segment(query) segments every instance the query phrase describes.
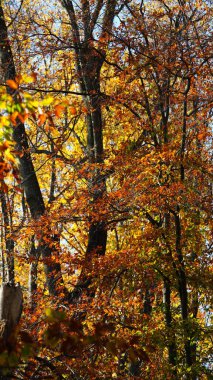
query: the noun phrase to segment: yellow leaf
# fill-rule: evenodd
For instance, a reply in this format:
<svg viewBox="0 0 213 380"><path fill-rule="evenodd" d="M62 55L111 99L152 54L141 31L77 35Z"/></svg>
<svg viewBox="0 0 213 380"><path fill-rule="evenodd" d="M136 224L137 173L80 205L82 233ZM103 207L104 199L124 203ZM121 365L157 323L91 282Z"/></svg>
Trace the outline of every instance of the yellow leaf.
<svg viewBox="0 0 213 380"><path fill-rule="evenodd" d="M2 110L6 109L6 105L7 107L6 101L1 101L0 104L0 109Z"/></svg>
<svg viewBox="0 0 213 380"><path fill-rule="evenodd" d="M36 100L29 100L27 103L27 105L28 109L37 108L39 107L39 102Z"/></svg>
<svg viewBox="0 0 213 380"><path fill-rule="evenodd" d="M50 308L46 308L45 311L45 313L47 317L51 317L52 315L52 309Z"/></svg>
<svg viewBox="0 0 213 380"><path fill-rule="evenodd" d="M11 153L10 149L6 149L5 153L4 154L5 158L9 161L13 163L15 163L16 159L15 161L15 158Z"/></svg>
<svg viewBox="0 0 213 380"><path fill-rule="evenodd" d="M58 130L54 127L51 127L51 131L52 137L54 137L55 138L60 136L60 134Z"/></svg>
<svg viewBox="0 0 213 380"><path fill-rule="evenodd" d="M9 126L10 124L10 122L6 116L2 116L0 119L0 126Z"/></svg>
<svg viewBox="0 0 213 380"><path fill-rule="evenodd" d="M29 76L24 74L23 76L22 74L22 78L25 83L32 83L36 80L35 79L33 76Z"/></svg>
<svg viewBox="0 0 213 380"><path fill-rule="evenodd" d="M48 106L53 102L54 98L50 96L46 98L42 101L42 105L44 106Z"/></svg>

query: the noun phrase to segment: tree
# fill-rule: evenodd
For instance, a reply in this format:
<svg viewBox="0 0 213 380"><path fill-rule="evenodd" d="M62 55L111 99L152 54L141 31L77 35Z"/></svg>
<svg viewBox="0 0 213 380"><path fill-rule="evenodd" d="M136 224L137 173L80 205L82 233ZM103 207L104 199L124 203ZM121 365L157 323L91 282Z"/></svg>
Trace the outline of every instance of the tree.
<svg viewBox="0 0 213 380"><path fill-rule="evenodd" d="M190 0L169 2L105 1L81 1L76 3L66 0L45 5L41 2L5 3L1 13L2 38L1 53L3 80L11 97L8 101L21 105L21 111L15 110L9 118L13 125L24 196L20 195L13 186L3 187L1 195L3 220L2 243L6 249L9 277L26 286L30 266L31 313L23 315L23 325L27 335L21 331L16 350L16 356L26 363L24 371L17 367L17 374L23 378L63 377L78 378L127 378L186 379L208 378L210 347L209 327L210 285L210 272L208 266L210 251L211 154L210 149L211 96L210 9L208 2L196 3ZM28 119L24 117L23 98L27 99ZM39 321L35 328L26 327L27 321ZM26 274L20 273L20 265L25 267ZM39 342L39 347L30 335L34 335ZM45 277L41 266L43 262L45 270ZM25 72L34 79L27 79ZM22 200L22 216L20 208L21 196Z"/></svg>

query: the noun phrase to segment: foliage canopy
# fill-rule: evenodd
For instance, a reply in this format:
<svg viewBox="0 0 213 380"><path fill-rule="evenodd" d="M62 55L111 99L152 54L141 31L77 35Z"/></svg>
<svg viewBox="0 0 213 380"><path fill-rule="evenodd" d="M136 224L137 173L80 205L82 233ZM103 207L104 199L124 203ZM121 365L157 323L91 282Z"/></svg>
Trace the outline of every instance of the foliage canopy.
<svg viewBox="0 0 213 380"><path fill-rule="evenodd" d="M2 282L10 281L11 286L20 281L24 296L24 308L19 326L0 347L0 378L37 379L178 379L211 379L211 329L210 318L212 279L210 263L212 244L211 240L212 164L211 136L212 126L212 42L211 7L208 1L180 0L168 1L72 0L57 0L46 3L40 0L0 1L0 81L0 127L1 271Z"/></svg>

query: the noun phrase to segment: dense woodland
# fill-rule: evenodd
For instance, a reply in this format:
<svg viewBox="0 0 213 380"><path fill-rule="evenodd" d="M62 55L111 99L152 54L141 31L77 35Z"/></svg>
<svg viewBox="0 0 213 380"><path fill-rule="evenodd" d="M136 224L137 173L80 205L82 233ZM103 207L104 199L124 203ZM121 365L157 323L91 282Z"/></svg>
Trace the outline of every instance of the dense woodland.
<svg viewBox="0 0 213 380"><path fill-rule="evenodd" d="M50 0L0 0L0 218L0 279L2 283L0 297L0 379L40 379L97 380L102 379L183 380L212 379L212 341L210 315L213 285L210 262L212 246L211 235L212 168L211 163L212 95L212 7L208 0Z"/></svg>

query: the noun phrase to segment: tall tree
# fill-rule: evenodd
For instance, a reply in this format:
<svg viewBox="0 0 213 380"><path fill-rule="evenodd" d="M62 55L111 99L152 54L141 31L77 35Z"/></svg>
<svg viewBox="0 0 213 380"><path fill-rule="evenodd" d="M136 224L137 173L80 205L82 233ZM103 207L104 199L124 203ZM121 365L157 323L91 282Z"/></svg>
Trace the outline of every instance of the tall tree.
<svg viewBox="0 0 213 380"><path fill-rule="evenodd" d="M106 192L106 181L105 177L101 172L101 166L104 162L103 131L103 125L101 105L101 92L100 73L106 56L106 52L109 42L116 10L117 1L107 1L105 5L103 1L97 1L92 4L88 1L81 1L78 7L71 0L60 1L66 10L69 18L71 37L74 53L77 78L80 90L83 94L83 101L87 111L86 119L87 135L87 142L86 149L88 156L88 162L94 167L92 175L88 182L88 186L91 197L92 204L87 245L85 256L85 263L77 287L81 289L90 285L91 280L90 275L92 259L94 255L102 256L105 254L107 241L107 226L105 220L100 220L100 216L96 217L95 213L100 201L104 196Z"/></svg>

